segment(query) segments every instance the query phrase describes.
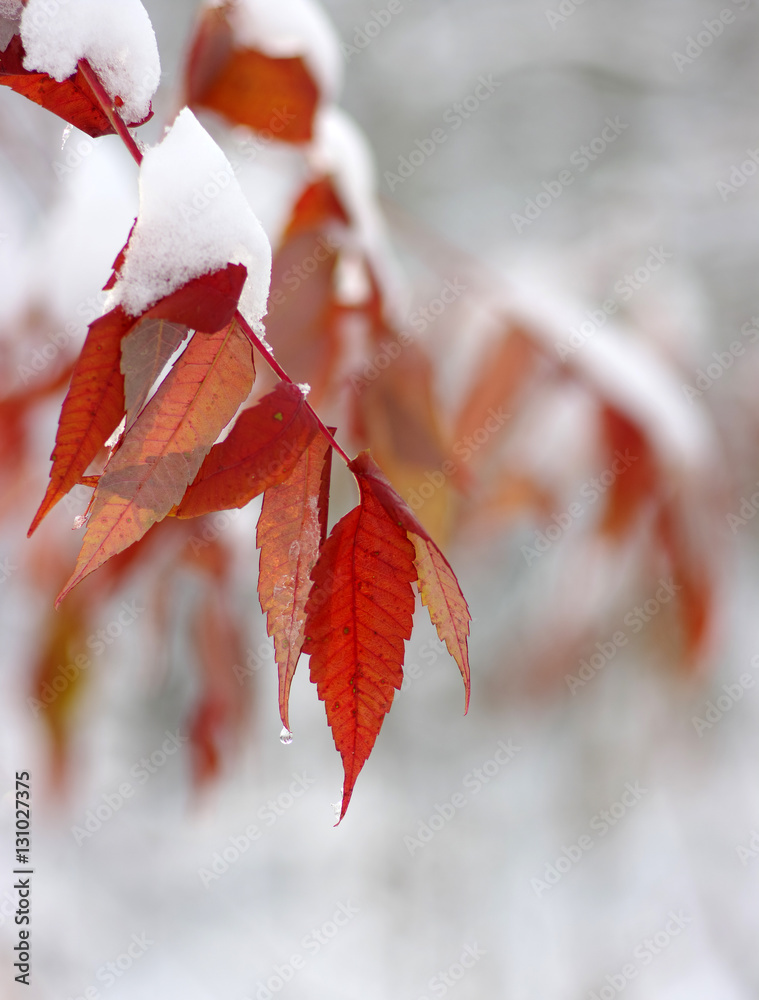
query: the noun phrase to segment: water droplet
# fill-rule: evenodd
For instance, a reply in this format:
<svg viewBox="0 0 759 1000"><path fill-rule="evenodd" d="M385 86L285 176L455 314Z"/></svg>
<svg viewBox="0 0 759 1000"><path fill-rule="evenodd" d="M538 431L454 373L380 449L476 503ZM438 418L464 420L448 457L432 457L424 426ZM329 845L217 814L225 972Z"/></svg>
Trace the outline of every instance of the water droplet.
<svg viewBox="0 0 759 1000"><path fill-rule="evenodd" d="M282 744L286 745L291 743L293 739L292 733L285 727L283 727L280 734L280 740Z"/></svg>
<svg viewBox="0 0 759 1000"><path fill-rule="evenodd" d="M69 123L65 127L62 133L61 149L64 148L67 141L73 130L73 126Z"/></svg>
<svg viewBox="0 0 759 1000"><path fill-rule="evenodd" d="M78 515L74 518L73 527L72 525L73 530L77 530L84 526L88 519L88 515Z"/></svg>

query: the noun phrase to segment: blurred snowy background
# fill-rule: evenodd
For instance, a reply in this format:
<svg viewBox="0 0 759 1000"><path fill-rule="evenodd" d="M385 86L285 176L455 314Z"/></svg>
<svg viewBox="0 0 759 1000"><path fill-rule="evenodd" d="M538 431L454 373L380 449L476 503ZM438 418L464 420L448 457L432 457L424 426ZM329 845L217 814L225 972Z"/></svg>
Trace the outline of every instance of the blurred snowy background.
<svg viewBox="0 0 759 1000"><path fill-rule="evenodd" d="M759 779L756 772L759 715L756 528L727 522L759 480L756 352L743 329L758 312L759 228L759 16L754 2L526 2L400 0L392 5L323 0L346 50L341 104L367 133L399 258L417 280L419 303L440 283L418 261L426 258L450 279L532 289L530 301L571 303L579 322L658 247L671 256L627 303L627 324L672 367L681 436L701 449L702 472L726 493L717 541L724 550L712 639L690 672L677 669L667 617L629 618L653 593L620 588L628 566L600 551L571 552L572 533L530 566L520 549L533 541L536 523L527 517L491 531L461 535L449 554L472 607L472 705L464 719L460 678L420 613L407 653L407 676L341 826L332 828L343 775L304 663L292 687L293 743L280 744L275 672L266 655L252 576L240 583L239 607L251 607L250 664L239 697L256 697L246 742L211 788L193 792L182 726L193 692L190 641L179 636L172 650L150 647L149 635L127 627L95 662L77 716L68 786L62 798L48 793L46 736L29 708L23 666L31 644L40 597L10 577L0 585L2 787L10 790L14 770L32 770L34 795L33 984L23 995L40 1000L161 997L194 1000L498 998L511 999L748 1000L759 993ZM0 315L5 325L33 284L62 322L100 288L136 211L135 171L114 138L93 145L75 171L57 175L52 165L64 162L60 122L5 89L0 95ZM165 82L174 80L198 6L188 0L145 0L158 38ZM0 997L22 995L12 978L12 794L3 800L0 878ZM399 162L454 116L484 76L487 95L409 176L398 183ZM537 649L559 648L575 616L595 626L588 644L537 674ZM582 451L570 410L555 409L545 461ZM26 508L4 533L0 553L14 565L24 559ZM620 629L626 638L581 685L564 682ZM177 109L168 86L145 133L155 140ZM457 315L463 354L482 299L472 292ZM714 362L717 376L693 403L679 387ZM251 517L235 527L255 566ZM56 427L53 407L37 447L48 454ZM453 350L440 390L457 395ZM103 628L118 615L118 602L103 616ZM141 601L137 585L121 599Z"/></svg>

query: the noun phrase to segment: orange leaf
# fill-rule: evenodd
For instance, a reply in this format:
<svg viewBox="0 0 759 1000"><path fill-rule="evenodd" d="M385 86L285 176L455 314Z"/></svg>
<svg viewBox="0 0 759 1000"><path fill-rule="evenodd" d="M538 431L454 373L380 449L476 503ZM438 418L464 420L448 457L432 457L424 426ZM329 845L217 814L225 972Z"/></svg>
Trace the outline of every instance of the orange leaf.
<svg viewBox="0 0 759 1000"><path fill-rule="evenodd" d="M117 308L91 323L81 354L74 367L69 390L63 404L52 458L53 464L46 494L29 529L30 536L51 508L76 485L99 450L119 424L124 412L124 382L120 367L121 340L135 323L121 308Z"/></svg>
<svg viewBox="0 0 759 1000"><path fill-rule="evenodd" d="M323 232L328 224L336 221L349 226L350 220L335 190L332 180L327 177L322 177L307 186L300 195L293 209L289 223L282 237L286 241L304 232Z"/></svg>
<svg viewBox="0 0 759 1000"><path fill-rule="evenodd" d="M217 112L232 122L258 130L269 130L281 141L296 143L311 141L313 133L313 120L319 98L318 88L301 57L273 57L249 48L234 48L232 32L227 17L227 6L206 9L201 15L188 60L187 79L187 102L191 107L200 106Z"/></svg>
<svg viewBox="0 0 759 1000"><path fill-rule="evenodd" d="M277 359L295 381L307 381L312 385L311 403L321 398L331 379L344 346L339 325L340 309L336 301L335 290L338 242L329 235L317 236L313 233L303 232L281 244L273 259L271 285L266 322L267 337L277 346Z"/></svg>
<svg viewBox="0 0 759 1000"><path fill-rule="evenodd" d="M487 419L491 410L501 411L505 408L515 406L520 396L529 385L542 361L540 353L531 339L517 326L508 327L502 339L488 352L459 414L454 429L455 440L459 441L478 433ZM478 450L477 459L487 461L490 449L498 440L498 434L486 441L486 447Z"/></svg>
<svg viewBox="0 0 759 1000"><path fill-rule="evenodd" d="M263 504L257 527L257 545L261 550L258 590L261 606L267 617L267 633L273 638L279 678L279 701L281 718L284 726L290 728L288 711L289 691L303 642L306 603L311 587L310 575L326 535L331 457L331 448L323 435L317 435L301 455L290 475L283 483L269 487L264 493Z"/></svg>
<svg viewBox="0 0 759 1000"><path fill-rule="evenodd" d="M80 581L104 562L142 537L154 523L161 520L181 498L214 441L250 392L255 374L249 342L235 322L211 335L196 333L159 388L113 455L100 479L94 496L87 530L73 575L59 597L57 603Z"/></svg>
<svg viewBox="0 0 759 1000"><path fill-rule="evenodd" d="M335 744L342 757L345 776L339 821L345 815L358 774L372 750L386 713L391 707L395 689L401 688L405 641L411 635L414 600L411 584L418 576L413 562L414 550L404 531L367 488L365 477L360 479L361 503L338 522L324 546L312 573L313 587L306 606L307 620L303 652L310 654L310 678L316 684L319 698L324 701Z"/></svg>
<svg viewBox="0 0 759 1000"><path fill-rule="evenodd" d="M26 70L23 65L25 52L20 35L15 33L0 56L0 85L5 85L55 114L94 138L116 133L113 126L103 111L87 80L79 68L68 78L60 82L43 72ZM126 123L132 127L142 124L152 116L152 110L143 120Z"/></svg>
<svg viewBox="0 0 759 1000"><path fill-rule="evenodd" d="M452 569L442 553L408 506L393 488L368 452L362 452L348 465L358 479L362 490L370 491L397 525L404 528L415 548L416 556L417 583L423 604L427 607L432 623L459 667L465 686L465 714L468 710L470 694L470 672L468 652L469 623L471 619L468 606Z"/></svg>
<svg viewBox="0 0 759 1000"><path fill-rule="evenodd" d="M254 406L242 412L226 439L212 448L175 512L177 517L193 517L214 511L243 506L266 489L283 481L288 477L317 430L317 425L301 391L294 385L282 382Z"/></svg>
<svg viewBox="0 0 759 1000"><path fill-rule="evenodd" d="M450 476L441 472L449 453L439 419L432 367L428 358L416 344L407 344L390 366L376 372L376 377L364 384L355 400L356 429L399 493L416 505L417 515L427 530L444 544L449 534L453 506L450 485ZM377 357L388 356L388 346L397 346L397 342L389 341L379 345ZM430 475L435 486L429 494Z"/></svg>

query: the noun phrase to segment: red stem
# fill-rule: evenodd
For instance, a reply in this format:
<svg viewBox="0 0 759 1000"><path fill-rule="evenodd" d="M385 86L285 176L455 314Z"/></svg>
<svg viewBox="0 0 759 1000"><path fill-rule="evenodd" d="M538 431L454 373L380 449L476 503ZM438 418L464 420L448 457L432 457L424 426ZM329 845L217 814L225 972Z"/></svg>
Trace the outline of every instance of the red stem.
<svg viewBox="0 0 759 1000"><path fill-rule="evenodd" d="M108 95L98 77L86 59L81 59L78 64L81 71L90 86L97 101L138 166L142 163L143 155L136 142ZM294 385L293 380L275 359L272 352L266 347L239 311L235 312L235 318L241 329L280 379ZM351 459L339 444L308 401L306 399L306 405L311 412L321 432L346 463L350 465Z"/></svg>
<svg viewBox="0 0 759 1000"><path fill-rule="evenodd" d="M271 352L259 338L239 311L235 315L235 319L242 330L280 379L291 384L295 384L292 379L276 360ZM313 408L306 399L306 403L322 433L327 439L333 448L339 453L346 463L350 465L351 459L339 444Z"/></svg>

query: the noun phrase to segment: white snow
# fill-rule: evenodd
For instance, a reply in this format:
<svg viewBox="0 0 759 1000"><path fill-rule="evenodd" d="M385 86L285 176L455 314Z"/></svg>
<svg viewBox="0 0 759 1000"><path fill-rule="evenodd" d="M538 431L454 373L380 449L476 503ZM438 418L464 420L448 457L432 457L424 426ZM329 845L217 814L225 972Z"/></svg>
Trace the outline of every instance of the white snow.
<svg viewBox="0 0 759 1000"><path fill-rule="evenodd" d="M386 302L392 305L400 301L404 292L404 282L389 242L383 217L378 204L374 157L366 137L354 120L340 108L332 106L324 109L317 115L314 144L308 155L310 164L316 173L328 174L334 179L336 191L352 223L351 235L365 254L384 293ZM357 286L355 281L345 288L348 294L355 296ZM355 273L349 277L357 278Z"/></svg>
<svg viewBox="0 0 759 1000"><path fill-rule="evenodd" d="M244 196L227 159L189 109L183 109L160 144L145 153L140 175L140 210L123 268L107 302L108 309L120 304L131 316L139 314L192 279L225 267L229 263L243 263L249 270L239 307L250 324L258 324L266 311L271 271L271 249L266 235Z"/></svg>
<svg viewBox="0 0 759 1000"><path fill-rule="evenodd" d="M29 0L21 19L21 35L26 53L24 63L25 69L45 72L60 82L75 73L78 60L87 58L111 98L118 96L125 102L120 112L127 122L138 121L148 115L151 99L160 81L160 64L155 35L147 12L138 0Z"/></svg>
<svg viewBox="0 0 759 1000"><path fill-rule="evenodd" d="M702 410L689 404L684 398L676 372L662 356L644 342L625 335L623 324L612 319L605 325L603 333L590 338L576 351L569 344L569 331L583 320L581 305L563 297L525 270L505 294L511 312L543 341L549 355L558 357L556 343L564 344L568 353L568 364L580 373L608 399L646 428L650 439L667 465L695 470L708 468L717 448L713 427Z"/></svg>
<svg viewBox="0 0 759 1000"><path fill-rule="evenodd" d="M302 56L320 89L323 102L336 100L342 84L343 59L338 38L330 22L319 5L309 0L241 0L232 7L229 16L238 46L256 49L276 58ZM214 2L210 6L220 5Z"/></svg>

